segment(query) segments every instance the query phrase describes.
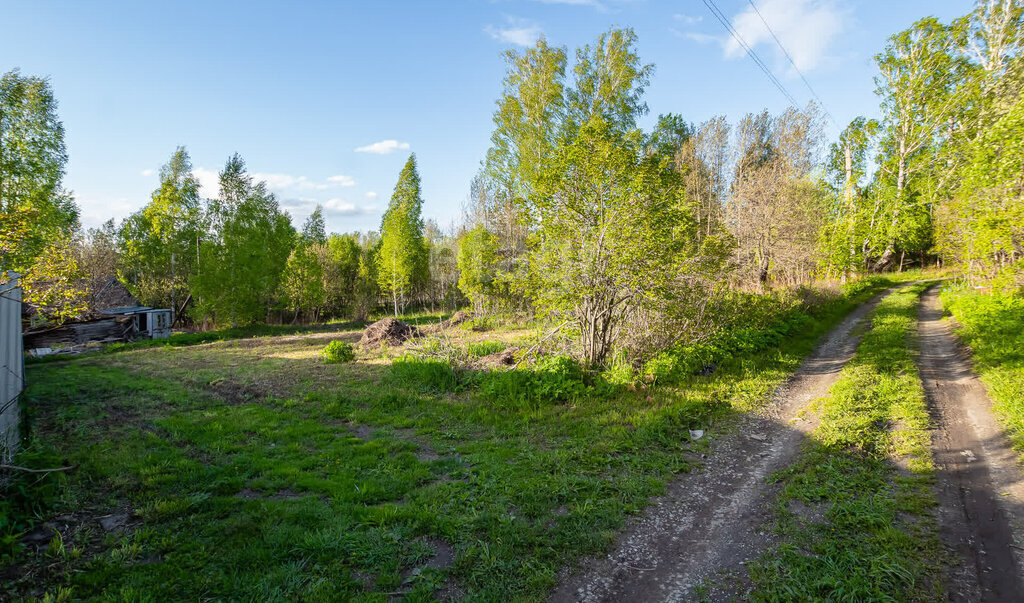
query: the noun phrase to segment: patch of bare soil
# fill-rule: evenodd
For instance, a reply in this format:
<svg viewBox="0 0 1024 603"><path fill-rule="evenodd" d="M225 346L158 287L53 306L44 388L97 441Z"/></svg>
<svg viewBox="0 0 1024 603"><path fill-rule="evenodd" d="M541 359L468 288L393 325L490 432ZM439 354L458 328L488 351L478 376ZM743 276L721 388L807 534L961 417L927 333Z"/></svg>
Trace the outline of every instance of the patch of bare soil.
<svg viewBox="0 0 1024 603"><path fill-rule="evenodd" d="M41 597L45 594L42 584L63 582L63 576L73 571L74 559L69 553L76 548L81 557L78 563L100 556L109 550L111 539L129 535L142 525L142 521L130 504L125 503L113 509L90 507L61 514L37 525L30 531L20 537L20 542L32 555L22 557L26 562L0 567L0 601L10 597L14 600Z"/></svg>
<svg viewBox="0 0 1024 603"><path fill-rule="evenodd" d="M219 379L208 384L208 390L224 400L227 405L234 406L245 404L255 401L263 400L269 393L267 389L256 385L250 385L238 383L229 379Z"/></svg>
<svg viewBox="0 0 1024 603"><path fill-rule="evenodd" d="M389 317L376 322L366 328L359 343L361 346L390 345L400 345L418 333L415 327L394 318Z"/></svg>
<svg viewBox="0 0 1024 603"><path fill-rule="evenodd" d="M1020 551L1024 549L1024 480L1017 456L991 412L991 404L984 387L972 372L967 355L956 340L942 314L937 287L932 287L923 295L919 311L919 332L920 344L919 369L935 427L932 444L937 469L940 537L960 562L947 569L947 588L952 601L1020 601L1024 580L1024 565Z"/></svg>
<svg viewBox="0 0 1024 603"><path fill-rule="evenodd" d="M672 601L696 599L700 588L710 600L744 599L748 587L745 564L761 555L776 539L771 530L775 489L764 484L766 477L795 462L803 438L815 427L816 419L802 413L811 402L826 395L845 363L852 357L861 334L855 329L888 291L857 309L833 330L787 382L776 391L764 412L741 417L735 430L721 437L705 434L712 439L705 464L671 483L666 494L655 499L647 512L631 521L609 554L602 558L586 560L573 574L564 574L549 598L553 601ZM715 581L717 576L733 578Z"/></svg>

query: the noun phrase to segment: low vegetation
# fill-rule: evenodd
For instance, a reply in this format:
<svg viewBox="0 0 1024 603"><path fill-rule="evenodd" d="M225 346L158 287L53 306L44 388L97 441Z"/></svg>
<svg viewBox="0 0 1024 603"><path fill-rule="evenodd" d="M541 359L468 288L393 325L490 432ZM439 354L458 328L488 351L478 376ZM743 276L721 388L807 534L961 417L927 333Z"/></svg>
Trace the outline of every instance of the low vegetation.
<svg viewBox="0 0 1024 603"><path fill-rule="evenodd" d="M941 552L931 511L937 503L931 490L933 467L931 459L928 409L914 361L918 297L927 285L919 284L895 292L882 301L871 317L871 327L826 398L816 406L820 421L799 461L773 478L780 488L776 507L781 543L751 567L757 600L934 600L942 594L937 572Z"/></svg>
<svg viewBox="0 0 1024 603"><path fill-rule="evenodd" d="M345 342L336 340L329 343L321 350L320 355L326 364L332 364L348 362L355 360L355 351L352 344Z"/></svg>

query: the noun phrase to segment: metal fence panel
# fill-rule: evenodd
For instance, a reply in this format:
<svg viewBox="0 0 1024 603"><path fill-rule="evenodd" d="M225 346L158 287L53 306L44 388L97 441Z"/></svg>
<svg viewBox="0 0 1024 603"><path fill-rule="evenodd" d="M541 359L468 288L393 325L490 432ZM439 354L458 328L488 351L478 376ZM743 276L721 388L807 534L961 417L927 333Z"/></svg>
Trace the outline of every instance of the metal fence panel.
<svg viewBox="0 0 1024 603"><path fill-rule="evenodd" d="M20 411L18 397L25 385L24 368L24 356L21 327L21 290L17 273L7 272L8 282L0 285L0 459L5 463L10 461L18 447L20 426L19 421Z"/></svg>

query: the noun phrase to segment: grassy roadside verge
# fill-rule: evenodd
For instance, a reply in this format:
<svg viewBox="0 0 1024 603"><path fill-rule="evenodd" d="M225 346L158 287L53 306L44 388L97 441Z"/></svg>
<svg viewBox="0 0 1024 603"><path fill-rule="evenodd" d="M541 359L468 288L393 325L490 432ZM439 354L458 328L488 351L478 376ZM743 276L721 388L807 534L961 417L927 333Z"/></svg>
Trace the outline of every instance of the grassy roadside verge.
<svg viewBox="0 0 1024 603"><path fill-rule="evenodd" d="M941 293L942 306L955 317L958 324L954 332L972 351L973 368L985 384L993 403L995 414L1006 428L1016 450L1024 457L1024 297L1004 294L983 294L963 289L957 290L946 288Z"/></svg>
<svg viewBox="0 0 1024 603"><path fill-rule="evenodd" d="M885 297L871 316L871 328L826 398L819 403L820 422L797 463L773 477L781 486L776 512L781 544L750 567L757 600L933 600L941 594L941 582L935 578L941 553L931 512L936 503L930 488L933 469L930 452L929 414L912 352L916 329L918 297L927 285L920 283Z"/></svg>
<svg viewBox="0 0 1024 603"><path fill-rule="evenodd" d="M814 320L759 351L725 359L711 375L688 375L670 386L631 390L555 403L508 405L478 389L430 390L363 350L353 364L321 365L317 348L300 339L256 341L219 346L131 351L31 366L27 396L37 411L36 441L50 452L50 465L80 464L77 472L61 476L58 500L17 531L54 530L62 535L36 550L19 550L3 578L13 599L41 590L74 598L226 598L383 601L393 592L412 600L462 595L483 599L541 600L566 562L607 548L628 516L641 510L675 473L685 471L711 434L693 443L687 430L711 427L755 406L793 371L820 336L855 307L892 283L876 280L815 311ZM123 517L124 524L107 531L100 518ZM460 331L452 337L502 337L502 331L480 334Z"/></svg>

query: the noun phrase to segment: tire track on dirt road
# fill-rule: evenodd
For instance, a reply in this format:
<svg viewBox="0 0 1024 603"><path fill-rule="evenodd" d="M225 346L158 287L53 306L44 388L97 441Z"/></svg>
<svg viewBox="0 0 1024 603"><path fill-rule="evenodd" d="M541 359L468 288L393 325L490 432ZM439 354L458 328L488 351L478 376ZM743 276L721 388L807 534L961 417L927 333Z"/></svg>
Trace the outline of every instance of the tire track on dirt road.
<svg viewBox="0 0 1024 603"><path fill-rule="evenodd" d="M896 288L887 290L855 310L833 329L787 382L778 388L764 412L742 416L736 428L713 443L704 465L678 477L644 514L630 521L611 553L602 558L585 560L573 575L564 575L551 595L550 601L674 601L694 599L710 585L712 598L742 595L746 563L758 557L775 539L770 528L774 491L764 480L776 471L793 463L807 434L814 429L815 419L798 417L810 402L825 396L860 342L858 327L883 297Z"/></svg>
<svg viewBox="0 0 1024 603"><path fill-rule="evenodd" d="M939 511L938 516L940 537L962 562L959 566L949 568L947 589L953 601L1020 601L1024 595L1024 571L1021 536L1024 532L1024 479L1017 456L991 412L991 403L983 385L971 371L970 364L943 317L937 286L933 286L923 294L919 309L920 373L935 427L932 444L938 482Z"/></svg>

